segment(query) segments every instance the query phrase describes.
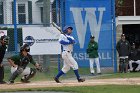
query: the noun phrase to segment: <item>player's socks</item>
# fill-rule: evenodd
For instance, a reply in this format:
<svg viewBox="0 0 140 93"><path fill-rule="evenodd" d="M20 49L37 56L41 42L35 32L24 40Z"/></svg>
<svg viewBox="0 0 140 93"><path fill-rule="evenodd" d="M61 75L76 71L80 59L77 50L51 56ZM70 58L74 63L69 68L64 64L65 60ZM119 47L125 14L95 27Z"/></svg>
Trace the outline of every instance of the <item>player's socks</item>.
<svg viewBox="0 0 140 93"><path fill-rule="evenodd" d="M74 72L78 80L80 77L78 71L79 70L74 70Z"/></svg>
<svg viewBox="0 0 140 93"><path fill-rule="evenodd" d="M56 77L57 78L58 78L65 73L61 70L61 72L60 70Z"/></svg>

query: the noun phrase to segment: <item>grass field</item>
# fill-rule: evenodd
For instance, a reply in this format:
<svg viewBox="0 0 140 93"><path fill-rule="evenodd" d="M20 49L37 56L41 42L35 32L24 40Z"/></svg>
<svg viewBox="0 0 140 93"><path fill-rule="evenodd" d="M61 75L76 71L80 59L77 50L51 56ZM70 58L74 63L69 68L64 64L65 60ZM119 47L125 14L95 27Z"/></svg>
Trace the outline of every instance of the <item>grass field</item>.
<svg viewBox="0 0 140 93"><path fill-rule="evenodd" d="M14 88L16 89L1 90L0 88L0 92L9 91L57 91L61 92L64 91L62 92L78 93L139 93L140 89L140 86L138 85L97 85L95 86L84 86L68 87L54 87L48 88L50 87L42 88L34 88L18 89ZM117 73L113 74L115 73L103 74L104 75L90 77L89 79L103 79L120 78L131 78L138 77L139 79L140 75L140 72L136 72L134 73ZM53 80L53 77L58 73L57 68L54 68L52 69L48 72L43 72L41 73L37 72L37 75L32 79L31 80L32 82L37 81L44 81ZM60 79L65 79L65 80L73 78L75 78L75 76L72 70L69 72ZM87 68L81 68L79 71L82 76L86 76L87 75L87 76L90 74L86 72L88 72L90 70ZM10 75L10 70L7 66L7 68L5 68L5 81L7 81ZM20 76L15 80L19 82L20 78ZM86 73L87 73L88 74L84 74Z"/></svg>
<svg viewBox="0 0 140 93"><path fill-rule="evenodd" d="M117 78L124 78L128 77L131 78L136 77L140 77L140 72L133 72L131 73L110 73L104 74L100 76L95 76L91 78L92 80L92 78L95 79L102 79ZM41 73L39 72L37 72L36 76L32 78L32 81L38 81L49 80L53 80L53 78L58 72L57 68L51 68L50 71L46 72L45 71ZM79 72L81 75L82 76L89 76L90 75L89 70L89 68L81 68L80 67ZM70 70L69 72L61 77L62 79L75 78L75 76L73 72L73 70ZM11 68L7 67L5 69L5 80L7 81L9 79L10 75L10 69ZM21 77L20 76L15 80L18 81L19 81Z"/></svg>
<svg viewBox="0 0 140 93"><path fill-rule="evenodd" d="M32 88L26 89L17 89L9 90L8 88L9 93L11 91L52 91L63 92L78 93L139 93L140 90L140 86L130 85L129 86L125 85L126 86L122 85L101 85L103 86L97 85L99 86L85 86L69 87L61 87L55 88L57 87L53 88L52 87L50 88L36 88L30 89ZM7 90L0 90L0 92L7 92Z"/></svg>

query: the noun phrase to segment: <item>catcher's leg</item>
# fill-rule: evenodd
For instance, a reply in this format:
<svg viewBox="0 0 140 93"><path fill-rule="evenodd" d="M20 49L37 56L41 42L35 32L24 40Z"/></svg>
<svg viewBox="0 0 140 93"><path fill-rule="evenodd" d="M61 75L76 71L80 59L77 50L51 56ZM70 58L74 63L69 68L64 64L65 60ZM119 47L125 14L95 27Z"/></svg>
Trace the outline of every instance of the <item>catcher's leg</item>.
<svg viewBox="0 0 140 93"><path fill-rule="evenodd" d="M35 68L31 68L27 67L23 72L22 74L23 76L21 80L21 82L27 83L31 82L27 80L31 79L32 78L32 76L33 78L36 73L36 69ZM30 72L30 73L29 74L29 72Z"/></svg>
<svg viewBox="0 0 140 93"><path fill-rule="evenodd" d="M123 59L120 58L119 65L120 74L121 73L123 73Z"/></svg>
<svg viewBox="0 0 140 93"><path fill-rule="evenodd" d="M17 77L23 72L23 68L20 68L20 67L14 72L13 73L10 78L8 84L10 84L14 83L14 81L16 78Z"/></svg>
<svg viewBox="0 0 140 93"><path fill-rule="evenodd" d="M125 73L128 72L128 59L126 59L128 58L124 59L124 71Z"/></svg>

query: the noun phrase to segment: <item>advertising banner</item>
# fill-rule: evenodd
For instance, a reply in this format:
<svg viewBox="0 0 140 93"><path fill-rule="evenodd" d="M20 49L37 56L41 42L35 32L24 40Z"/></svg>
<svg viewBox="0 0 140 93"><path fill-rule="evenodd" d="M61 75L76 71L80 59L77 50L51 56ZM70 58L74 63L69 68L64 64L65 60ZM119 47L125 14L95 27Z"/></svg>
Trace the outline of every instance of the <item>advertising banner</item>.
<svg viewBox="0 0 140 93"><path fill-rule="evenodd" d="M101 66L110 67L114 66L113 65L113 43L112 35L113 31L113 25L112 18L113 18L112 0L66 0L65 3L65 16L66 16L64 20L65 20L65 24L68 25L72 26L74 28L72 36L73 35L77 41L77 42L74 46L74 53L73 55L76 60L80 66L89 66L89 63L88 56L86 53L86 49L87 49L91 34L95 36L95 41L99 42L98 43L98 46L100 62Z"/></svg>
<svg viewBox="0 0 140 93"><path fill-rule="evenodd" d="M30 51L31 54L34 55L41 55L50 54L48 55L53 54L60 54L61 52L61 46L58 41L60 34L60 33L56 28L52 27L25 27L21 28L23 29L23 42L29 44L31 46Z"/></svg>

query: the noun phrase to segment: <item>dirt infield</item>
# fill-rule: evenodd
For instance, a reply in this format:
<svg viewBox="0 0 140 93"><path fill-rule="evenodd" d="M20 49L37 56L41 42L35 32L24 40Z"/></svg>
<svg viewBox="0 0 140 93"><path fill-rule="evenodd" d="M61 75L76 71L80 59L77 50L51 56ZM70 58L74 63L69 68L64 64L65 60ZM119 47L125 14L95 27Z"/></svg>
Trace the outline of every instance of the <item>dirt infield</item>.
<svg viewBox="0 0 140 93"><path fill-rule="evenodd" d="M84 81L86 82L78 83L77 80L63 80L62 83L57 83L54 81L39 81L28 83L24 83L16 82L15 84L9 85L6 84L0 85L0 89L5 89L3 90L8 89L14 89L33 88L48 87L56 87L71 86L88 86L103 85L110 85L114 84L115 85L140 85L140 78L118 78L114 79L91 79Z"/></svg>

